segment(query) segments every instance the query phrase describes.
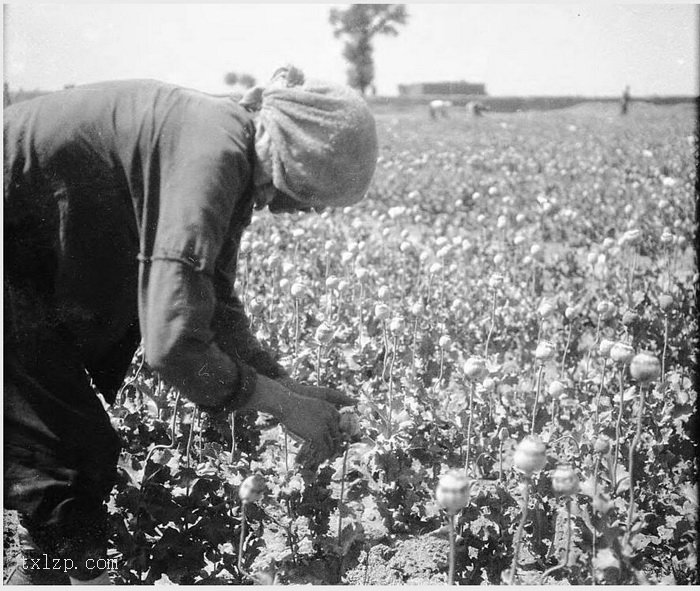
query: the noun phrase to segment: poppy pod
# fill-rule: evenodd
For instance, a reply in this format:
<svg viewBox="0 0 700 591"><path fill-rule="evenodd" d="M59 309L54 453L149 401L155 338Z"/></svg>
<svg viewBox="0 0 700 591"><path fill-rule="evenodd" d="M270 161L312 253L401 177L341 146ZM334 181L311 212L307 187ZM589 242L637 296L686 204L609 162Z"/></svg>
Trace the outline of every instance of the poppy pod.
<svg viewBox="0 0 700 591"><path fill-rule="evenodd" d="M638 314L631 310L624 311L624 313L621 320L623 325L630 326L634 324L639 318Z"/></svg>
<svg viewBox="0 0 700 591"><path fill-rule="evenodd" d="M441 477L435 492L436 499L439 505L445 509L448 514L454 515L469 504L470 496L470 482L463 472L456 470L452 470Z"/></svg>
<svg viewBox="0 0 700 591"><path fill-rule="evenodd" d="M556 305L555 300L548 298L543 299L538 308L538 313L542 318L546 318L552 315L556 310Z"/></svg>
<svg viewBox="0 0 700 591"><path fill-rule="evenodd" d="M665 227L661 235L661 242L665 244L669 244L673 242L674 235L672 233L669 228Z"/></svg>
<svg viewBox="0 0 700 591"><path fill-rule="evenodd" d="M554 397L558 397L565 392L565 387L563 383L557 380L553 380L549 385L547 389L549 394Z"/></svg>
<svg viewBox="0 0 700 591"><path fill-rule="evenodd" d="M513 467L518 471L528 477L534 473L542 470L546 463L546 446L539 437L531 436L527 436L517 445L513 458Z"/></svg>
<svg viewBox="0 0 700 591"><path fill-rule="evenodd" d="M263 311L264 307L264 300L260 296L256 296L250 303L250 313L253 315L258 315Z"/></svg>
<svg viewBox="0 0 700 591"><path fill-rule="evenodd" d="M296 282L292 284L291 289L291 295L296 298L299 298L304 295L306 289L303 283Z"/></svg>
<svg viewBox="0 0 700 591"><path fill-rule="evenodd" d="M483 357L473 356L468 358L463 367L463 370L466 377L473 380L478 380L484 377L487 373L486 363Z"/></svg>
<svg viewBox="0 0 700 591"><path fill-rule="evenodd" d="M609 238L605 238L602 244L602 247L606 250L610 249L615 243L615 242L612 238L608 237Z"/></svg>
<svg viewBox="0 0 700 591"><path fill-rule="evenodd" d="M271 255L265 260L264 265L269 269L275 269L279 264L281 260L281 258L278 254L274 253Z"/></svg>
<svg viewBox="0 0 700 591"><path fill-rule="evenodd" d="M568 465L561 465L556 468L552 475L552 487L555 492L561 495L572 495L579 491L579 479L574 469Z"/></svg>
<svg viewBox="0 0 700 591"><path fill-rule="evenodd" d="M611 441L609 437L602 435L597 437L594 443L594 451L599 454L604 455L610 451L611 447Z"/></svg>
<svg viewBox="0 0 700 591"><path fill-rule="evenodd" d="M449 254L451 249L450 246L444 246L438 250L435 256L439 259L445 259Z"/></svg>
<svg viewBox="0 0 700 591"><path fill-rule="evenodd" d="M368 270L362 267L358 267L355 271L355 274L358 280L361 281L365 280L368 276L369 273Z"/></svg>
<svg viewBox="0 0 700 591"><path fill-rule="evenodd" d="M633 378L640 382L647 382L652 381L658 378L661 372L661 368L659 360L657 357L648 353L639 353L633 357L630 363L630 373Z"/></svg>
<svg viewBox="0 0 700 591"><path fill-rule="evenodd" d="M567 306L564 314L568 320L572 320L581 314L581 309L580 304L575 306Z"/></svg>
<svg viewBox="0 0 700 591"><path fill-rule="evenodd" d="M502 285L504 281L504 278L502 274L495 273L490 276L489 281L489 287L493 289L494 289Z"/></svg>
<svg viewBox="0 0 700 591"><path fill-rule="evenodd" d="M630 244L635 243L641 239L642 235L641 230L637 228L633 228L625 232L623 236L623 243Z"/></svg>
<svg viewBox="0 0 700 591"><path fill-rule="evenodd" d="M442 335L444 336L441 336L438 343L440 348L444 349L450 347L450 346L452 342L451 338L447 335Z"/></svg>
<svg viewBox="0 0 700 591"><path fill-rule="evenodd" d="M391 312L389 307L385 304L379 303L375 306L374 311L375 317L379 320L386 320L389 316Z"/></svg>
<svg viewBox="0 0 700 591"><path fill-rule="evenodd" d="M541 362L545 362L553 357L556 351L554 345L550 341L542 340L538 344L534 354L536 359Z"/></svg>
<svg viewBox="0 0 700 591"><path fill-rule="evenodd" d="M673 303L673 297L669 294L663 294L659 296L659 305L662 311L663 310L667 310Z"/></svg>
<svg viewBox="0 0 700 591"><path fill-rule="evenodd" d="M622 364L626 364L630 362L634 356L634 350L631 346L621 342L617 342L611 347L610 352L610 358L616 363Z"/></svg>
<svg viewBox="0 0 700 591"><path fill-rule="evenodd" d="M421 315L425 312L425 308L422 302L415 302L411 307L411 313L416 316L420 316Z"/></svg>
<svg viewBox="0 0 700 591"><path fill-rule="evenodd" d="M606 318L610 317L615 311L615 305L608 301L600 301L596 307L596 311L601 317Z"/></svg>
<svg viewBox="0 0 700 591"><path fill-rule="evenodd" d="M601 340L598 349L600 354L605 357L609 356L611 350L615 343L614 341L605 338Z"/></svg>
<svg viewBox="0 0 700 591"><path fill-rule="evenodd" d="M405 319L401 316L396 316L390 321L389 328L392 333L397 333L402 332L405 328Z"/></svg>
<svg viewBox="0 0 700 591"><path fill-rule="evenodd" d="M332 341L334 335L334 331L332 327L328 324L326 322L322 322L317 328L315 334L316 341L320 344L325 345Z"/></svg>
<svg viewBox="0 0 700 591"><path fill-rule="evenodd" d="M243 503L254 503L261 499L265 491L266 485L264 478L260 475L256 474L248 477L240 484L239 495Z"/></svg>

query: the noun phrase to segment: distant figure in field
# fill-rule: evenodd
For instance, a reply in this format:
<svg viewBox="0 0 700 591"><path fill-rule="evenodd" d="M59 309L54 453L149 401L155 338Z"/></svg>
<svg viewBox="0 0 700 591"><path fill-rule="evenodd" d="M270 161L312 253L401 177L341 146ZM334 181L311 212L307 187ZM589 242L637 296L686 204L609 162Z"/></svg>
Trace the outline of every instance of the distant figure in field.
<svg viewBox="0 0 700 591"><path fill-rule="evenodd" d="M487 106L482 103L478 101L471 101L466 104L467 115L471 117L481 117L483 114L483 112L490 110Z"/></svg>
<svg viewBox="0 0 700 591"><path fill-rule="evenodd" d="M628 111L631 100L630 88L628 84L624 90L621 99L620 103L621 109L621 115L626 115Z"/></svg>
<svg viewBox="0 0 700 591"><path fill-rule="evenodd" d="M436 119L438 116L442 116L444 118L448 118L448 109L453 105L452 101L437 99L439 100L432 100L429 104L429 109L430 115L432 119Z"/></svg>

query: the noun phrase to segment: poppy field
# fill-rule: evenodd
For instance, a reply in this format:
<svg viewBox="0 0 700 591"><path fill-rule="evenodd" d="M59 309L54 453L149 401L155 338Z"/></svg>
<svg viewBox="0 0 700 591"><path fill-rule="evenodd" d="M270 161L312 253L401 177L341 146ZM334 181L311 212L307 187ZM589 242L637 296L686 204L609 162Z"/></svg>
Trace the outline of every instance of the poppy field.
<svg viewBox="0 0 700 591"><path fill-rule="evenodd" d="M367 199L351 208L301 216L256 212L240 246L236 290L246 307L252 333L272 350L294 379L340 390L356 398L357 407L342 411L342 426L348 438L339 454L312 472L294 463L299 444L268 416L242 411L227 417L211 417L159 381L137 355L110 415L123 440L119 480L108 505L113 530L109 557L118 559L117 583L244 584L324 583L373 584L697 584L697 445L696 374L697 336L694 173L697 146L692 105L661 107L636 103L627 117L619 117L616 105L588 104L557 111L498 114L468 120L461 110L433 121L425 110L376 107L381 159Z"/></svg>

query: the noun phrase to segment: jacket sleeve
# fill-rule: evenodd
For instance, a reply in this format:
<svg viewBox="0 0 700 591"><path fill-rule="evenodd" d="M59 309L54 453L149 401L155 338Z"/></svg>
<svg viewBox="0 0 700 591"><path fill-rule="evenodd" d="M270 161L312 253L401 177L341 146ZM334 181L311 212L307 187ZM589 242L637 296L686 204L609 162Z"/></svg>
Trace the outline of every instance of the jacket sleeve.
<svg viewBox="0 0 700 591"><path fill-rule="evenodd" d="M245 313L243 305L233 289L236 259L234 254L230 261L217 272L215 281L217 293L217 306L214 323L216 334L216 341L222 349L228 353L232 358L240 359L254 368L256 372L272 379L287 377L287 373L281 365L277 363L271 354L255 337L249 329L249 320Z"/></svg>
<svg viewBox="0 0 700 591"><path fill-rule="evenodd" d="M194 402L214 408L235 408L245 403L255 388L256 372L240 358L235 359L218 345L214 319L222 303L218 302L215 286L216 261L227 237L236 206L246 191L249 175L249 165L244 151L222 139L197 129L198 135L180 136L162 146L158 203L147 210L142 224L148 237L142 240L139 285L139 312L147 362L166 380Z"/></svg>

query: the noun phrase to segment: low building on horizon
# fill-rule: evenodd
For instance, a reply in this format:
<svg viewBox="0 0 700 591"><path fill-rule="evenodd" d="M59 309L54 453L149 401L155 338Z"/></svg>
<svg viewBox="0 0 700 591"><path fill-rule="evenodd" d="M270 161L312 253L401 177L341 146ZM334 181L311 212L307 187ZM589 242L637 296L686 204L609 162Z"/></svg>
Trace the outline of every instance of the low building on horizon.
<svg viewBox="0 0 700 591"><path fill-rule="evenodd" d="M450 82L424 82L398 85L399 96L445 95L478 95L483 96L487 95L485 84L481 83L472 83L464 81L454 81Z"/></svg>

